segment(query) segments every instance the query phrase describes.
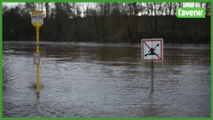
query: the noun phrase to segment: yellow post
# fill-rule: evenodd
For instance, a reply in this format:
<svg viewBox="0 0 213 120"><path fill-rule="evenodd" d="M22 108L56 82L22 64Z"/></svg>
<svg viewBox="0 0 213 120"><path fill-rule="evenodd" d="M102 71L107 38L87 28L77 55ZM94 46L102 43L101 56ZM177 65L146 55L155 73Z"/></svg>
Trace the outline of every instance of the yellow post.
<svg viewBox="0 0 213 120"><path fill-rule="evenodd" d="M37 64L36 67L36 91L38 95L40 92L40 77L39 72L40 74L39 69L39 64ZM39 27L36 27L36 52L39 53Z"/></svg>
<svg viewBox="0 0 213 120"><path fill-rule="evenodd" d="M39 29L43 24L43 11L35 10L33 10L31 15L32 21L32 25L36 27L36 52L38 55L38 57L40 57L39 54L40 53L39 48ZM36 65L36 92L38 96L40 92L40 78L39 73L40 75L39 66L39 60L35 63Z"/></svg>

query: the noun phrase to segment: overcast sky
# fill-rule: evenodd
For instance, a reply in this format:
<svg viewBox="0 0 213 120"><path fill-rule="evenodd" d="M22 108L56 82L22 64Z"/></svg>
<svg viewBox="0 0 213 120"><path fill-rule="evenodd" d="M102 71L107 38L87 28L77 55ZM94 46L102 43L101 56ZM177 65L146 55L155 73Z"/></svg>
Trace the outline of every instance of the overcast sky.
<svg viewBox="0 0 213 120"><path fill-rule="evenodd" d="M18 3L12 2L3 2L3 5L5 5L9 7L13 7L18 5ZM24 4L23 2L22 4Z"/></svg>

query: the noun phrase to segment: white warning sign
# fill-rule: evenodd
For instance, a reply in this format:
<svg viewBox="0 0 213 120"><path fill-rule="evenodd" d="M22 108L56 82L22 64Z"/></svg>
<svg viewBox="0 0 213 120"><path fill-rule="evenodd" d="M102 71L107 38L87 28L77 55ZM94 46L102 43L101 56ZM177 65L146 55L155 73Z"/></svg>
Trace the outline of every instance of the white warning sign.
<svg viewBox="0 0 213 120"><path fill-rule="evenodd" d="M141 57L142 61L149 62L153 61L154 62L162 62L163 60L163 39L161 38L153 38L149 39L142 39L141 42Z"/></svg>
<svg viewBox="0 0 213 120"><path fill-rule="evenodd" d="M34 63L35 65L39 65L40 63L40 54L38 52L34 52Z"/></svg>

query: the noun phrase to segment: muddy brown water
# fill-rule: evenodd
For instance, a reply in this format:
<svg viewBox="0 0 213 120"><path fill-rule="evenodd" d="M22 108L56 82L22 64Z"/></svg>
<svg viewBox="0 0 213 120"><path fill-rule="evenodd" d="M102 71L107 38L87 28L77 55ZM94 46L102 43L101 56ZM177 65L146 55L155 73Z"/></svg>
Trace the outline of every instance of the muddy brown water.
<svg viewBox="0 0 213 120"><path fill-rule="evenodd" d="M40 77L42 86L40 97L36 97L35 89L32 87L35 82L35 72L36 68L33 64L33 53L35 50L35 42L3 42L3 117L210 117L210 45L178 44L180 45L169 44L165 44L164 49L164 62L154 64L154 94L150 94L151 72L150 63L141 63L141 50L140 45L118 44L119 45L107 44L85 43L65 43L41 42L40 46L41 52Z"/></svg>

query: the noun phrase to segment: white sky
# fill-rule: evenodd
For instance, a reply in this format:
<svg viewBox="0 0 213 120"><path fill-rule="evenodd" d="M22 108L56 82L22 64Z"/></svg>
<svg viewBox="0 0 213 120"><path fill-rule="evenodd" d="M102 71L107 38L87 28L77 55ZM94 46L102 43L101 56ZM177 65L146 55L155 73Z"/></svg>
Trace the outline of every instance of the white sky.
<svg viewBox="0 0 213 120"><path fill-rule="evenodd" d="M10 2L3 2L2 4L7 6L10 7L14 7L18 5L18 3ZM19 2L22 4L25 4L23 3Z"/></svg>

